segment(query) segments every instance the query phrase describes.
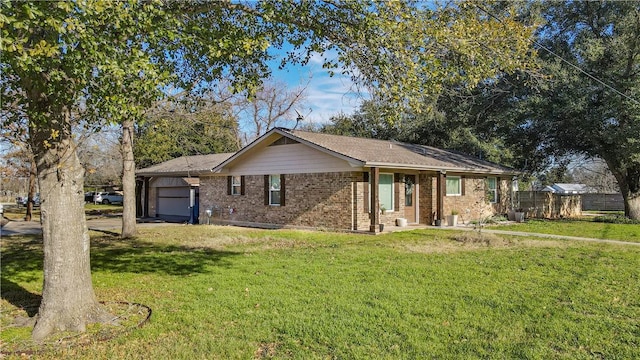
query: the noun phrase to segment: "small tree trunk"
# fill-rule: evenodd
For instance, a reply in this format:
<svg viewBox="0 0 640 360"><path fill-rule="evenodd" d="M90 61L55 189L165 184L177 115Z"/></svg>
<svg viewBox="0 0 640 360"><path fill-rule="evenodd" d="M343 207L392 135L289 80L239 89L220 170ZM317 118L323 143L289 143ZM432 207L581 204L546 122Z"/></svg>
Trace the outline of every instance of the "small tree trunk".
<svg viewBox="0 0 640 360"><path fill-rule="evenodd" d="M27 201L26 208L25 221L31 221L32 219L34 200L36 192L36 165L35 161L31 155L32 158L30 162L28 186L29 186Z"/></svg>
<svg viewBox="0 0 640 360"><path fill-rule="evenodd" d="M109 317L97 300L93 291L90 267L90 242L84 212L83 181L84 171L78 159L72 137L68 111L62 111L56 114L60 118L51 118L48 128L31 127L31 139L36 161L41 200L41 219L43 235L44 265L44 279L42 299L32 336L34 340L42 340L55 331L84 331L87 324L95 322L105 322ZM58 132L55 138L51 138L53 132Z"/></svg>
<svg viewBox="0 0 640 360"><path fill-rule="evenodd" d="M122 143L123 169L122 177L123 195L123 208L122 227L121 238L127 238L133 237L137 234L136 223L136 203L135 162L133 150L134 132L134 124L133 120L125 120L122 125Z"/></svg>

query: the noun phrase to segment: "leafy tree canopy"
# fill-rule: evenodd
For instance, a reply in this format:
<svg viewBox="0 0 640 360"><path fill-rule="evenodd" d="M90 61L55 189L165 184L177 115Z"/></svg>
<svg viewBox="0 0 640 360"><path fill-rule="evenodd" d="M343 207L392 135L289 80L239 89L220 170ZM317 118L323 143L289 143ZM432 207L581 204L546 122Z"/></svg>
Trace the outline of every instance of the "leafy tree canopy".
<svg viewBox="0 0 640 360"><path fill-rule="evenodd" d="M340 54L336 61L326 60L325 67L335 70L343 68L359 83L395 107L419 108L426 98L438 93L443 85L450 82L473 86L482 80L526 66L529 58L531 28L522 24L510 9L501 9L502 22L478 11L478 3L456 3L435 9L415 1L291 1L287 0L251 1L110 1L106 0L13 2L2 0L0 4L0 91L3 97L3 125L26 117L37 168L41 193L45 276L42 301L32 337L42 339L55 330L84 330L87 323L111 320L94 297L89 266L88 237L82 204L83 176L72 132L71 113L80 113L85 121L119 123L136 119L171 86L192 91L205 89L223 76L230 79L234 91L251 91L270 72L265 61L274 57L269 47L281 48L286 42L295 46L285 62L307 62L311 53L334 49Z"/></svg>
<svg viewBox="0 0 640 360"><path fill-rule="evenodd" d="M140 169L165 161L182 156L216 153L233 152L239 150L240 142L238 135L238 124L228 104L217 104L192 108L187 111L181 107L163 108L158 108L148 113L144 122L137 127L137 140L134 147L135 158Z"/></svg>

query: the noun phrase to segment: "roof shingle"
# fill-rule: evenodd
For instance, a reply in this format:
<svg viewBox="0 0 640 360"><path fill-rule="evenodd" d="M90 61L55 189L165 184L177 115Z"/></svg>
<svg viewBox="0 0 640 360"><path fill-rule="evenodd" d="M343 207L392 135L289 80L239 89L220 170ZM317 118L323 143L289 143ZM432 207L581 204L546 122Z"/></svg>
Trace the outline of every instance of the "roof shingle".
<svg viewBox="0 0 640 360"><path fill-rule="evenodd" d="M179 176L186 176L197 175L203 173L208 173L215 167L235 153L220 153L218 154L199 155L189 156L184 156L166 161L146 168L135 171L137 175L148 176L168 175Z"/></svg>
<svg viewBox="0 0 640 360"><path fill-rule="evenodd" d="M446 170L466 172L499 173L516 173L515 170L473 157L452 151L444 150L432 147L387 140L382 140L334 135L295 130L282 130L295 138L314 144L332 152L360 161L370 166L409 167L422 168L432 170Z"/></svg>

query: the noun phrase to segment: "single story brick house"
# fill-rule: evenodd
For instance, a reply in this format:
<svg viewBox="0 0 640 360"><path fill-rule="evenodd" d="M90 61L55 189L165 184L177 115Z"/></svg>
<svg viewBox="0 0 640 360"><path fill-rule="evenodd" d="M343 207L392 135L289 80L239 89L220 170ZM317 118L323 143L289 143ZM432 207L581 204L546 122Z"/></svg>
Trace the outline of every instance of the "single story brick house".
<svg viewBox="0 0 640 360"><path fill-rule="evenodd" d="M394 225L399 217L409 224L433 224L442 221L453 212L458 212L461 221L468 221L498 213L506 213L512 198L512 180L517 171L462 154L430 147L392 141L349 137L280 128L274 128L234 154L223 154L217 158L218 163L208 169L199 168L191 173L199 177L199 223L207 223L214 215L216 221L232 224L263 226L288 226L378 232L380 224ZM158 172L150 172L149 168L137 174L163 176ZM153 201L151 195L144 198ZM163 183L167 180L155 179Z"/></svg>

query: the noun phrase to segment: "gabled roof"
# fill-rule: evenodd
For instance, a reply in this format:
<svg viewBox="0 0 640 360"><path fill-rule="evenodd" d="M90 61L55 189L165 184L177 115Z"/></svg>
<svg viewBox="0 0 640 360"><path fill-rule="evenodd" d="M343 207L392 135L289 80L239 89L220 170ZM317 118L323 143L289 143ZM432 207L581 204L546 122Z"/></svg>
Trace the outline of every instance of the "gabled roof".
<svg viewBox="0 0 640 360"><path fill-rule="evenodd" d="M568 194L571 193L577 194L581 193L585 193L589 191L589 190L588 186L584 184L570 183L556 183L550 186L555 190L555 192Z"/></svg>
<svg viewBox="0 0 640 360"><path fill-rule="evenodd" d="M404 143L394 141L352 137L278 128L274 128L212 169L219 173L226 166L242 160L243 156L254 148L259 148L262 142L275 141L280 135L300 142L318 150L345 160L354 166L367 167L377 167L440 171L448 171L466 173L493 174L518 174L515 170L459 153L426 146Z"/></svg>
<svg viewBox="0 0 640 360"><path fill-rule="evenodd" d="M166 161L146 168L135 171L137 175L146 176L196 176L203 173L210 173L212 169L235 153L220 153L218 154L199 155L189 156L184 156Z"/></svg>

